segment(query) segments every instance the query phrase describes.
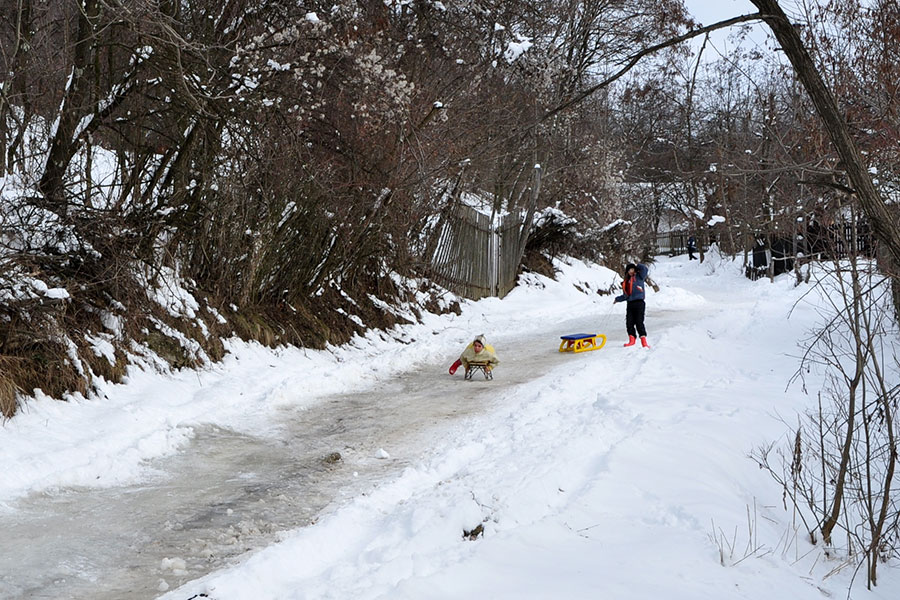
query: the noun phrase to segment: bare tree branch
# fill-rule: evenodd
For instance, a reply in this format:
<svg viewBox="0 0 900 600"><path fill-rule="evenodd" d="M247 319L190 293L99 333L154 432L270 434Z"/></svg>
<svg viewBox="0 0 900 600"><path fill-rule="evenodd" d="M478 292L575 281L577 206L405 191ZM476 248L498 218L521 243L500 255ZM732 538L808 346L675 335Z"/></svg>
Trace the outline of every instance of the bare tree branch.
<svg viewBox="0 0 900 600"><path fill-rule="evenodd" d="M588 97L619 79L626 74L643 58L658 51L710 32L732 26L739 23L760 20L763 16L759 13L753 13L732 18L688 32L643 49L630 57L623 67L602 81L586 89L579 92L573 97L550 110L541 117L540 122L544 121L582 101Z"/></svg>

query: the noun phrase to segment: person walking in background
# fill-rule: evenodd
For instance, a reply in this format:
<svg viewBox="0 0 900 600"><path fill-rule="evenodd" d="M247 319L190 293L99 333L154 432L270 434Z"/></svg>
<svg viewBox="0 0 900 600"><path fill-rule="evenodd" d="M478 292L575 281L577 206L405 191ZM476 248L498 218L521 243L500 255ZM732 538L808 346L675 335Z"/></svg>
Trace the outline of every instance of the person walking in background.
<svg viewBox="0 0 900 600"><path fill-rule="evenodd" d="M625 271L625 276L622 284L623 288L623 294L616 297L614 303L623 301L627 302L626 317L626 329L630 339L623 346L634 346L639 335L642 347L649 348L644 320L645 316L645 295L646 281L649 271L648 267L643 264L627 264Z"/></svg>
<svg viewBox="0 0 900 600"><path fill-rule="evenodd" d="M689 256L689 260L693 260L697 258L693 253L697 251L697 247L695 238L692 234L687 241L687 249Z"/></svg>

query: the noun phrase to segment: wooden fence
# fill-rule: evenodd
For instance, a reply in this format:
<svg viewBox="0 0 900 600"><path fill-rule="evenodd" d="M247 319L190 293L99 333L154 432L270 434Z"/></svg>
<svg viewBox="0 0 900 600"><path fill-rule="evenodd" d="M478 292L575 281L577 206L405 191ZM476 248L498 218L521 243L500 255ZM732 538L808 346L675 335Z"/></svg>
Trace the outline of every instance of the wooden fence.
<svg viewBox="0 0 900 600"><path fill-rule="evenodd" d="M519 216L510 214L504 215L492 223L490 217L462 204L455 203L437 227L430 262L435 281L457 294L474 300L490 296L504 297L515 285L520 254L519 239L523 223Z"/></svg>

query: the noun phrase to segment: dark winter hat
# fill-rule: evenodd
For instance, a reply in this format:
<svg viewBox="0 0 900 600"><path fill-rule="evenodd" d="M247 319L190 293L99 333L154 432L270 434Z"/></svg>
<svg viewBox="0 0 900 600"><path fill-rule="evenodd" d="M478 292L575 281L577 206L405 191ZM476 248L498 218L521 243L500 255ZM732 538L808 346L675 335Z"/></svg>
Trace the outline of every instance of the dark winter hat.
<svg viewBox="0 0 900 600"><path fill-rule="evenodd" d="M630 269L636 269L636 265L631 263L628 263L626 266L624 271L626 275L627 275Z"/></svg>

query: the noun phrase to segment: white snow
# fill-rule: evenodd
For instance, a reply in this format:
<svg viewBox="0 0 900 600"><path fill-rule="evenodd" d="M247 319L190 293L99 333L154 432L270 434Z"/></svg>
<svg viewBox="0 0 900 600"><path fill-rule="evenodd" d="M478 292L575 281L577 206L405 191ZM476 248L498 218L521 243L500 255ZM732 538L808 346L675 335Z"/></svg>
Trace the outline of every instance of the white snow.
<svg viewBox="0 0 900 600"><path fill-rule="evenodd" d="M92 350L96 356L101 356L106 358L110 364L115 365L116 361L115 354L115 350L112 341L112 337L108 334L99 334L95 336L87 335L84 337L91 345Z"/></svg>
<svg viewBox="0 0 900 600"><path fill-rule="evenodd" d="M288 71L292 68L290 64L284 64L280 63L270 58L267 62L267 66L269 66L272 70L277 71Z"/></svg>
<svg viewBox="0 0 900 600"><path fill-rule="evenodd" d="M796 412L815 403L814 374L807 376L808 392L788 384L797 367L798 342L817 321L816 296L808 286L794 287L790 277L752 282L741 277L740 266L709 254L703 265L678 257L651 265L651 276L662 288L647 297L650 349L623 348L625 307L603 293L621 280L612 270L575 261L563 265L557 281L531 274L506 298L463 303L462 315L424 315L422 323L370 334L328 351L277 350L231 341L227 358L202 371L181 371L166 377L133 369L124 385L100 385L98 398L71 397L64 403L39 394L0 429L5 474L0 480L0 509L14 511L16 497L66 486L110 486L144 479L147 459L189 449L195 426L212 423L265 436L274 408L310 406L328 395L370 389L406 370L430 366L434 378L448 378L446 369L472 336L484 332L502 359L492 382L459 382L459 386L484 386L487 412L462 423L433 425L430 451L413 457L397 446L380 447L376 457L409 465L394 477L359 496L339 500L311 525L282 534L278 543L248 555L239 563L171 590L168 578L185 575L185 560L173 555L160 565L159 591L163 600L181 600L203 593L216 600L303 599L637 599L758 598L794 600L846 597L854 573L806 542L782 504L782 490L746 456L755 448L783 437ZM581 316L609 338L599 351L563 356L562 365L526 382L503 385L505 347L516 333L546 331ZM853 598L896 599L900 586L896 571L884 566L877 589L865 592L863 576L853 584ZM558 358L558 336L571 332L558 328L546 337L546 355Z"/></svg>
<svg viewBox="0 0 900 600"><path fill-rule="evenodd" d="M172 316L179 317L183 316L192 319L196 317L196 313L199 309L199 305L193 295L178 283L179 279L178 274L172 269L168 267L161 267L156 275L155 281L149 274L144 274L144 287L147 291L149 297L167 310Z"/></svg>
<svg viewBox="0 0 900 600"><path fill-rule="evenodd" d="M513 63L533 45L531 38L515 33L516 41L509 43L504 54L505 60L509 63Z"/></svg>
<svg viewBox="0 0 900 600"><path fill-rule="evenodd" d="M67 290L63 288L49 288L43 291L45 297L53 299L68 299L70 296Z"/></svg>
<svg viewBox="0 0 900 600"><path fill-rule="evenodd" d="M626 220L621 219L617 219L605 226L600 229L601 232L605 232L610 230L618 226L631 224L631 222Z"/></svg>

